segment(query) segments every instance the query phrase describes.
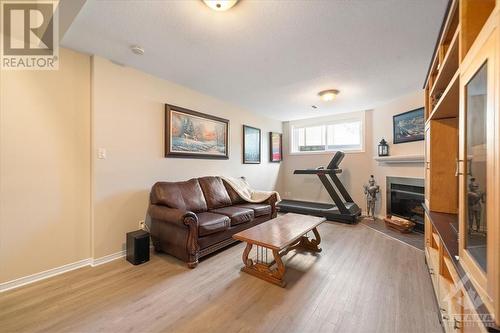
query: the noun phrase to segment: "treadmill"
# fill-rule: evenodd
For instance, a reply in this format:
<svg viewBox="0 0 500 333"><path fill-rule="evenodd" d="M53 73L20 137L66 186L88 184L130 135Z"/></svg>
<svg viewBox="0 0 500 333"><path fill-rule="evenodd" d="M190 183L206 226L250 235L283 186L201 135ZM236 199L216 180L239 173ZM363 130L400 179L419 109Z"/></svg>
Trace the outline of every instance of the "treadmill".
<svg viewBox="0 0 500 333"><path fill-rule="evenodd" d="M343 171L338 167L346 154L341 151L337 151L334 155L327 168L320 167L315 169L294 170L294 174L311 175L317 175L335 204L331 204L294 200L283 200L279 202L277 206L280 212L287 212L324 217L329 220L353 224L356 223L358 218L361 214L361 210L356 203L354 203L351 197L337 176Z"/></svg>

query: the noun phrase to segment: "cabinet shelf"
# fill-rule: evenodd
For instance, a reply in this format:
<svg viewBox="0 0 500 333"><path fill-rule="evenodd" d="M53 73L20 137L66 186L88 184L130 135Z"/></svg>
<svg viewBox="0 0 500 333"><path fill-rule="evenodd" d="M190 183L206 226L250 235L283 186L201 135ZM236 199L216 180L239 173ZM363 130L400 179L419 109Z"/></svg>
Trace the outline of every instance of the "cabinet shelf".
<svg viewBox="0 0 500 333"><path fill-rule="evenodd" d="M457 70L446 88L441 98L432 111L427 121L439 119L449 118L453 118L458 117L459 111L459 71Z"/></svg>
<svg viewBox="0 0 500 333"><path fill-rule="evenodd" d="M445 90L455 73L457 72L459 64L459 29L457 28L454 34L444 58L440 66L439 71L437 75L433 85L430 91L431 96L435 95L437 92Z"/></svg>

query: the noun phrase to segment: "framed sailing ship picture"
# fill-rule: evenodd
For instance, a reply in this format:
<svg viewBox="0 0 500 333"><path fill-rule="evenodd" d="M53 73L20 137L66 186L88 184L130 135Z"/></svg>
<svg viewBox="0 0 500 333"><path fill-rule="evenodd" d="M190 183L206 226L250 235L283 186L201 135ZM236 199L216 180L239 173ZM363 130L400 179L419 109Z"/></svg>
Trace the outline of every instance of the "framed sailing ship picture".
<svg viewBox="0 0 500 333"><path fill-rule="evenodd" d="M425 125L424 112L424 108L420 108L403 113L393 116L393 144L424 140L424 129Z"/></svg>

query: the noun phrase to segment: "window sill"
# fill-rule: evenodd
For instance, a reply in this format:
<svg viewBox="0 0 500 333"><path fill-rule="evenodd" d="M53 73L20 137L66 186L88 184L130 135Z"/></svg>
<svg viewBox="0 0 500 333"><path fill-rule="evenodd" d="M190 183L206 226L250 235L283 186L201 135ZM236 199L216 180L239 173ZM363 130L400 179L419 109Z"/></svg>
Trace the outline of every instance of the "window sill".
<svg viewBox="0 0 500 333"><path fill-rule="evenodd" d="M331 155L335 154L336 151L312 151L310 152L289 152L289 156L317 155ZM346 154L352 154L365 153L365 150L341 150Z"/></svg>

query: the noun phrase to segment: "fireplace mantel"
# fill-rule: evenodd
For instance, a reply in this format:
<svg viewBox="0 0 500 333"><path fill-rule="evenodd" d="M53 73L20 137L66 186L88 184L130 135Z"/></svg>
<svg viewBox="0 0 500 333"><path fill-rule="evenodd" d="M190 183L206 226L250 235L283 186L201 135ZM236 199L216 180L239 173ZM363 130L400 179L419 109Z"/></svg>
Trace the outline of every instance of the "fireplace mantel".
<svg viewBox="0 0 500 333"><path fill-rule="evenodd" d="M399 155L380 157L374 157L374 161L375 160L380 163L385 163L389 164L398 163L418 163L423 164L424 162L424 155L422 154L414 154L412 155Z"/></svg>

